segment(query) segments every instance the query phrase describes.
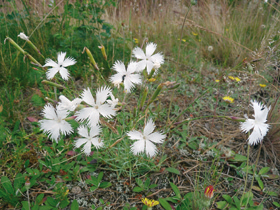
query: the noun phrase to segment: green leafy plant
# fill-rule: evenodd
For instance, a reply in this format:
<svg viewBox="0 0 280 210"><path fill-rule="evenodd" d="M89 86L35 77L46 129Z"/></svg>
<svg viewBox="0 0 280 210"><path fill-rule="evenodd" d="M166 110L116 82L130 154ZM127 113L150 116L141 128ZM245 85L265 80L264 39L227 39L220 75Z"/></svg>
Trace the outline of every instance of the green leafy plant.
<svg viewBox="0 0 280 210"><path fill-rule="evenodd" d="M25 191L26 191L26 189L24 185L25 181L24 176L20 173L18 173L15 178L13 185L10 179L8 177L4 176L1 177L1 183L0 194L0 198L2 198L4 202L9 204L15 207L19 204L20 200L22 195L20 194Z"/></svg>
<svg viewBox="0 0 280 210"><path fill-rule="evenodd" d="M244 208L249 210L262 210L263 208L263 204L257 205L254 204L253 199L253 193L251 192L247 192L242 196L240 200L239 200L237 196L233 196L233 198L228 195L222 195L222 197L226 200L224 201L217 202L217 208L220 209L224 209L239 210L244 209Z"/></svg>
<svg viewBox="0 0 280 210"><path fill-rule="evenodd" d="M157 187L157 184L150 184L150 178L147 178L145 182L143 184L143 182L140 178L136 178L135 180L138 186L134 187L133 192L140 192L147 191L153 188Z"/></svg>
<svg viewBox="0 0 280 210"><path fill-rule="evenodd" d="M100 172L97 177L97 178L93 176L91 176L91 179L87 179L86 182L88 184L92 186L90 189L92 191L96 190L98 188L106 188L111 186L112 184L109 182L101 182L101 181L103 177L103 172Z"/></svg>

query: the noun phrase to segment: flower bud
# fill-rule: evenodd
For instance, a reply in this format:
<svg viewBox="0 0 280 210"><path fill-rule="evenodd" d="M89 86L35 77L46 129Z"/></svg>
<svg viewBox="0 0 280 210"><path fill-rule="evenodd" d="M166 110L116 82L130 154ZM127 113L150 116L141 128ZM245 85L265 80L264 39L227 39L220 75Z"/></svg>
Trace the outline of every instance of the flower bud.
<svg viewBox="0 0 280 210"><path fill-rule="evenodd" d="M209 185L209 186L205 188L204 194L206 198L211 199L213 197L214 193L214 191L215 191L213 186L211 185Z"/></svg>

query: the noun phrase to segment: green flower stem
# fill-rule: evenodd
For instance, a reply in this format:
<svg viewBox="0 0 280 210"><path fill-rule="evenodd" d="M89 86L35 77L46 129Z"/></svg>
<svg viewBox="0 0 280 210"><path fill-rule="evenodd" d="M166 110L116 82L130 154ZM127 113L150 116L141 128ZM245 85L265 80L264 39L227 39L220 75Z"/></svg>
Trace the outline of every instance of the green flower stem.
<svg viewBox="0 0 280 210"><path fill-rule="evenodd" d="M250 145L248 143L247 154L247 165L246 174L244 187L243 194L244 195L246 191L247 182L248 178L247 180L248 176L248 170L249 166L248 168L249 164L249 158L250 152L249 154L250 149ZM242 203L243 197L242 195L240 202L241 203Z"/></svg>
<svg viewBox="0 0 280 210"><path fill-rule="evenodd" d="M145 111L147 109L150 104L154 101L159 94L162 89L163 85L164 84L162 84L158 85L158 86L151 98L150 98L146 108Z"/></svg>
<svg viewBox="0 0 280 210"><path fill-rule="evenodd" d="M22 54L26 55L28 53L22 49L14 40L9 37L6 37L5 41L3 42L5 43L7 39L17 50L19 50Z"/></svg>
<svg viewBox="0 0 280 210"><path fill-rule="evenodd" d="M42 56L45 60L45 58L41 53L39 49L29 40L27 42L34 50L38 52L40 56Z"/></svg>
<svg viewBox="0 0 280 210"><path fill-rule="evenodd" d="M32 62L37 65L41 67L42 65L33 57L28 53L21 48L14 40L9 37L6 37L5 41L3 42L5 43L7 39L17 50L18 50L24 55Z"/></svg>
<svg viewBox="0 0 280 210"><path fill-rule="evenodd" d="M140 104L139 110L142 110L143 107L147 97L148 91L148 87L147 87L143 90L142 97Z"/></svg>
<svg viewBox="0 0 280 210"><path fill-rule="evenodd" d="M147 210L152 210L152 207L148 207Z"/></svg>
<svg viewBox="0 0 280 210"><path fill-rule="evenodd" d="M62 85L52 82L45 80L44 79L41 83L53 86L59 88L64 89L66 88Z"/></svg>

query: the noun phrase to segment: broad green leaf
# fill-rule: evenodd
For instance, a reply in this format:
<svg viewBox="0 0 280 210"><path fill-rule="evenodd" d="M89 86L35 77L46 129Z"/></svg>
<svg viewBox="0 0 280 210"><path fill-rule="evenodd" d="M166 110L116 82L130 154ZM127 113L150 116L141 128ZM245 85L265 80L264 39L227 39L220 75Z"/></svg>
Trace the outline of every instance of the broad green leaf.
<svg viewBox="0 0 280 210"><path fill-rule="evenodd" d="M100 183L103 177L103 172L100 172L97 179L98 183Z"/></svg>
<svg viewBox="0 0 280 210"><path fill-rule="evenodd" d="M141 179L140 180L139 178L135 179L136 183L141 187L144 188L143 185L143 183Z"/></svg>
<svg viewBox="0 0 280 210"><path fill-rule="evenodd" d="M239 154L236 154L233 159L229 159L229 161L243 162L247 161L247 157Z"/></svg>
<svg viewBox="0 0 280 210"><path fill-rule="evenodd" d="M113 184L109 182L103 182L98 186L101 188L106 188L111 186Z"/></svg>
<svg viewBox="0 0 280 210"><path fill-rule="evenodd" d="M34 204L34 206L30 209L33 210L39 210L39 205L38 204Z"/></svg>
<svg viewBox="0 0 280 210"><path fill-rule="evenodd" d="M280 207L280 204L277 202L273 202L273 203L276 207Z"/></svg>
<svg viewBox="0 0 280 210"><path fill-rule="evenodd" d="M143 188L139 187L135 187L133 190L133 192L139 192L143 191Z"/></svg>
<svg viewBox="0 0 280 210"><path fill-rule="evenodd" d="M3 176L2 175L1 181L2 185L9 194L14 195L15 193L15 191L14 191L11 181L7 178L9 177Z"/></svg>
<svg viewBox="0 0 280 210"><path fill-rule="evenodd" d="M232 198L228 195L222 195L223 198L230 204L232 204Z"/></svg>
<svg viewBox="0 0 280 210"><path fill-rule="evenodd" d="M42 200L44 196L44 194L41 194L37 196L36 199L35 203L37 204L41 204L40 203Z"/></svg>
<svg viewBox="0 0 280 210"><path fill-rule="evenodd" d="M22 174L20 173L18 174L17 174L14 180L14 190L17 191L17 190L22 188L25 182L25 180Z"/></svg>
<svg viewBox="0 0 280 210"><path fill-rule="evenodd" d="M176 185L171 182L170 181L170 185L175 193L177 197L181 198L180 191Z"/></svg>
<svg viewBox="0 0 280 210"><path fill-rule="evenodd" d="M162 198L159 198L159 202L164 209L167 210L172 210L172 208L166 200Z"/></svg>
<svg viewBox="0 0 280 210"><path fill-rule="evenodd" d="M270 167L264 167L259 171L259 175L262 175L267 173L270 169Z"/></svg>
<svg viewBox="0 0 280 210"><path fill-rule="evenodd" d="M221 201L216 203L218 209L223 209L229 204L225 201Z"/></svg>
<svg viewBox="0 0 280 210"><path fill-rule="evenodd" d="M78 200L73 200L72 204L71 205L71 210L78 210L79 209L79 205L77 201Z"/></svg>
<svg viewBox="0 0 280 210"><path fill-rule="evenodd" d="M263 190L264 186L263 182L262 181L259 177L257 178L256 176L256 179L261 189Z"/></svg>
<svg viewBox="0 0 280 210"><path fill-rule="evenodd" d="M164 169L169 172L174 173L178 175L180 175L180 171L174 168L171 167Z"/></svg>
<svg viewBox="0 0 280 210"><path fill-rule="evenodd" d="M240 208L240 203L239 199L235 196L233 198L236 206L239 210Z"/></svg>
<svg viewBox="0 0 280 210"><path fill-rule="evenodd" d="M22 201L22 209L20 210L29 210L29 205L28 201Z"/></svg>
<svg viewBox="0 0 280 210"><path fill-rule="evenodd" d="M150 184L150 178L147 178L144 184L145 188L148 188Z"/></svg>
<svg viewBox="0 0 280 210"><path fill-rule="evenodd" d="M275 192L271 191L265 191L265 193L271 196L273 196L277 197L279 195Z"/></svg>
<svg viewBox="0 0 280 210"><path fill-rule="evenodd" d="M153 184L149 186L150 189L154 188L158 186L157 184Z"/></svg>
<svg viewBox="0 0 280 210"><path fill-rule="evenodd" d="M96 190L98 187L99 186L93 186L89 189L92 191Z"/></svg>

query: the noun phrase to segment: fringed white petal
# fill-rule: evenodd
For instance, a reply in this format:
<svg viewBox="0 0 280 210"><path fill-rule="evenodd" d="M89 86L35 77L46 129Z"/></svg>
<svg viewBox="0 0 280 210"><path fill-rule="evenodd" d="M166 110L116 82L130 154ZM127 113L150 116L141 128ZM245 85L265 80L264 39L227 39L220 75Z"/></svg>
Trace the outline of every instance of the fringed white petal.
<svg viewBox="0 0 280 210"><path fill-rule="evenodd" d="M157 151L157 149L156 145L155 145L151 142L147 140L145 143L146 143L146 149L145 147L147 156L154 157L152 156L156 155Z"/></svg>
<svg viewBox="0 0 280 210"><path fill-rule="evenodd" d="M55 109L52 105L48 103L48 104L45 105L43 111L43 116L48 119L56 120L57 119L57 115Z"/></svg>
<svg viewBox="0 0 280 210"><path fill-rule="evenodd" d="M89 138L88 132L88 128L85 126L81 126L79 127L78 128L78 134L83 137L88 138Z"/></svg>
<svg viewBox="0 0 280 210"><path fill-rule="evenodd" d="M65 58L66 54L66 52L61 52L59 53L58 54L58 59L57 57L58 63L58 65L63 65L63 62Z"/></svg>
<svg viewBox="0 0 280 210"><path fill-rule="evenodd" d="M63 67L61 67L60 69L59 67L59 72L62 78L63 79L67 81L70 75L67 69Z"/></svg>
<svg viewBox="0 0 280 210"><path fill-rule="evenodd" d="M149 140L155 143L163 143L163 142L166 137L167 136L159 132L153 132L155 133L150 133L152 134L148 135L148 140Z"/></svg>
<svg viewBox="0 0 280 210"><path fill-rule="evenodd" d="M89 88L88 88L86 89L85 89L81 95L81 99L86 103L89 104L87 105L95 106L95 101L93 97Z"/></svg>
<svg viewBox="0 0 280 210"><path fill-rule="evenodd" d="M153 69L154 63L152 61L148 60L147 62L146 60L147 66L147 72L149 75L152 69Z"/></svg>
<svg viewBox="0 0 280 210"><path fill-rule="evenodd" d="M96 104L99 105L103 104L109 96L110 92L111 94L111 89L108 87L104 86L97 90L96 95Z"/></svg>
<svg viewBox="0 0 280 210"><path fill-rule="evenodd" d="M48 80L54 79L53 78L55 75L59 70L60 69L55 67L53 68L48 69L47 73L46 71L46 76Z"/></svg>
<svg viewBox="0 0 280 210"><path fill-rule="evenodd" d="M99 134L101 130L101 129L99 125L94 125L96 126L92 126L90 130L90 137L92 138L99 135Z"/></svg>
<svg viewBox="0 0 280 210"><path fill-rule="evenodd" d="M151 120L153 119L149 119L144 128L144 133L143 131L144 136L148 137L154 130L155 129L155 125L153 121Z"/></svg>
<svg viewBox="0 0 280 210"><path fill-rule="evenodd" d="M63 62L63 67L65 67L73 65L77 62L76 61L74 58L70 57L66 58Z"/></svg>
<svg viewBox="0 0 280 210"><path fill-rule="evenodd" d="M143 140L143 136L141 132L133 130L134 131L130 131L126 134L131 138L129 139L136 140Z"/></svg>
<svg viewBox="0 0 280 210"><path fill-rule="evenodd" d="M129 63L127 68L127 72L132 73L137 72L137 62L133 62L133 61Z"/></svg>
<svg viewBox="0 0 280 210"><path fill-rule="evenodd" d="M150 57L155 51L157 46L156 44L151 42L152 43L148 43L146 47L146 57Z"/></svg>
<svg viewBox="0 0 280 210"><path fill-rule="evenodd" d="M116 61L113 66L113 69L119 73L124 74L126 73L126 69L124 63L120 61Z"/></svg>
<svg viewBox="0 0 280 210"><path fill-rule="evenodd" d="M49 58L48 58L45 60L46 64L42 67L59 67L59 66L56 62Z"/></svg>
<svg viewBox="0 0 280 210"><path fill-rule="evenodd" d="M108 104L102 104L104 105L100 105L98 108L99 113L104 117L107 118L111 118L111 117L116 115L116 112L113 108L113 107Z"/></svg>
<svg viewBox="0 0 280 210"><path fill-rule="evenodd" d="M98 138L92 138L91 140L91 144L93 144L96 148L97 149L101 148L101 146L102 148L104 144L102 140Z"/></svg>
<svg viewBox="0 0 280 210"><path fill-rule="evenodd" d="M137 47L133 49L132 53L134 56L135 57L139 59L146 59L146 56L144 52L141 48Z"/></svg>
<svg viewBox="0 0 280 210"><path fill-rule="evenodd" d="M131 149L134 155L136 155L140 153L145 151L145 141L143 140L139 140L135 142L134 142L131 147Z"/></svg>

